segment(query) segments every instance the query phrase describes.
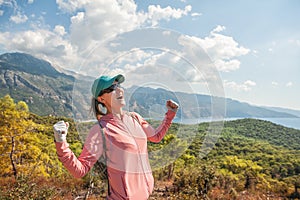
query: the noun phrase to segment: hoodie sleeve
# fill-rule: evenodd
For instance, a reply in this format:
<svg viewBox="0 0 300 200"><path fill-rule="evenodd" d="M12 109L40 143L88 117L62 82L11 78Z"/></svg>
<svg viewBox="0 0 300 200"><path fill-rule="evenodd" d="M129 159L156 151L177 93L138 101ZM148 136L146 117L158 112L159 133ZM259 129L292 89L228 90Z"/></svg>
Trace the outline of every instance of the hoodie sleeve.
<svg viewBox="0 0 300 200"><path fill-rule="evenodd" d="M88 136L86 140L82 151L79 157L77 158L74 153L73 153L69 147L69 144L66 142L55 142L56 146L57 154L59 159L70 173L76 178L80 178L87 174L91 168L99 158L102 154L103 150L102 145L102 141L101 130L99 126L100 125L94 125L91 129Z"/></svg>
<svg viewBox="0 0 300 200"><path fill-rule="evenodd" d="M157 143L161 141L165 135L171 125L172 121L176 114L176 112L169 110L168 110L165 115L165 117L159 127L155 129L144 119L138 114L136 113L132 113L136 118L139 122L147 136L148 141L154 142Z"/></svg>

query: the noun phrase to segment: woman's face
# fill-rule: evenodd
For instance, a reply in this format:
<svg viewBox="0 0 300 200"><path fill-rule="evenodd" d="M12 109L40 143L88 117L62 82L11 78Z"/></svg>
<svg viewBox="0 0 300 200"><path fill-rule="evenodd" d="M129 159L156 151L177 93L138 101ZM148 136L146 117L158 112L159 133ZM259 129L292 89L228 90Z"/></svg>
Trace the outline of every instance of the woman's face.
<svg viewBox="0 0 300 200"><path fill-rule="evenodd" d="M105 104L106 108L113 111L117 111L119 110L126 105L126 103L124 97L124 91L119 85L116 89L109 93L105 93L99 97L98 96L98 101L99 101ZM117 84L116 80L113 84Z"/></svg>

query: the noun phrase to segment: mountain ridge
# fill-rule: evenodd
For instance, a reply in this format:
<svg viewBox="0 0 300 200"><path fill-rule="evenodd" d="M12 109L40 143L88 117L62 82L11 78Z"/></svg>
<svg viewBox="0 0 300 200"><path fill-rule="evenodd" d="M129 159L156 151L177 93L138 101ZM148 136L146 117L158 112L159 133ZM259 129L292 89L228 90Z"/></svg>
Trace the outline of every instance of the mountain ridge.
<svg viewBox="0 0 300 200"><path fill-rule="evenodd" d="M267 109L272 110L279 112L283 112L293 114L291 115L295 115L299 117L300 117L300 110L285 108L278 107L262 106L263 107Z"/></svg>
<svg viewBox="0 0 300 200"><path fill-rule="evenodd" d="M85 119L91 117L89 113L87 113L90 108L90 87L93 81L93 77L88 77L73 73L65 74L69 71L58 70L50 63L44 60L36 58L28 54L20 53L5 53L0 56L0 97L8 94L17 101L21 100L26 102L33 113L44 116L47 115L54 115L72 117L79 119ZM212 102L211 96L200 94L191 94L180 92L173 92L160 88L159 89L138 87L138 88L131 87L126 89L127 94L126 98L129 111L139 112L143 117L148 117L156 113L162 114L166 99L181 99L181 103L185 109L178 111L178 117L192 118L199 117L208 117L213 114L211 110ZM226 117L300 117L289 113L271 110L263 107L253 106L247 103L241 102L233 99L225 98L226 108ZM191 98L195 99L196 96L197 110L191 102ZM76 91L73 90L76 86Z"/></svg>
<svg viewBox="0 0 300 200"><path fill-rule="evenodd" d="M191 118L200 114L192 113L198 110L201 115L198 117L211 117L213 114L211 110L212 104L212 97L208 95L200 94L189 94L182 92L173 92L160 88L155 89L148 87L142 87L132 86L133 89L129 88L128 92L131 93L131 89L136 91L130 95L134 102L136 99L140 105L139 109L136 110L146 116L148 115L148 111L154 103L160 105L160 116L163 114L163 110L161 110L164 106L165 100L170 99L181 99L181 103L185 104L185 107L192 107L193 109L188 110L184 113L178 113L178 117ZM288 113L270 110L266 108L261 107L252 105L248 103L242 102L228 98L225 98L226 108L226 113L224 117L237 118L242 118L255 117L259 118L288 117L292 117L298 118L298 116ZM197 107L188 104L190 98L197 98ZM132 105L131 98L128 101L131 107ZM214 97L217 99L222 99L222 97Z"/></svg>
<svg viewBox="0 0 300 200"><path fill-rule="evenodd" d="M54 68L50 63L44 60L40 59L37 58L29 54L21 53L18 52L14 53L7 53L0 55L0 62L2 66L3 69L13 69L24 72L33 74L34 75L46 75L51 77L64 76L64 75L68 76L68 75L61 73Z"/></svg>

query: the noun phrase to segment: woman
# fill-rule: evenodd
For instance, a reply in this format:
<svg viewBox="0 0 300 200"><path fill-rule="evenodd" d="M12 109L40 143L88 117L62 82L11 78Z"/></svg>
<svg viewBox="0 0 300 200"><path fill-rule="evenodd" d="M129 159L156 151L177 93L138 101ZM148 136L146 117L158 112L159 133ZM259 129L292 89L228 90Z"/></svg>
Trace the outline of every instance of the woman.
<svg viewBox="0 0 300 200"><path fill-rule="evenodd" d="M73 153L70 149L66 139L69 124L61 121L54 125L54 135L56 143L57 154L60 160L72 175L78 178L83 177L91 168L102 154L105 154L107 158L107 169L109 185L109 193L106 199L112 199L116 200L123 199L129 199L140 200L147 199L153 190L154 182L151 169L148 158L147 141L156 142L160 142L166 133L177 111L178 105L169 99L166 103L168 110L163 121L159 127L155 129L138 114L133 112L129 113L121 109L125 106L124 91L119 85L124 81L124 75L118 75L114 77L102 76L95 80L92 86L93 103L92 104L95 115L99 123L92 127L86 140L82 152L78 158ZM99 107L99 103L107 109L107 113L102 113Z"/></svg>

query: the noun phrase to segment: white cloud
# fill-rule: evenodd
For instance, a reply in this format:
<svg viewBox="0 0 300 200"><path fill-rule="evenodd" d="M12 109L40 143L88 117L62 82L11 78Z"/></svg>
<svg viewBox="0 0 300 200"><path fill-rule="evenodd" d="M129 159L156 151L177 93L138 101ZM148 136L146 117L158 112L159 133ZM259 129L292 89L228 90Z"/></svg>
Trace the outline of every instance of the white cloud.
<svg viewBox="0 0 300 200"><path fill-rule="evenodd" d="M288 43L298 46L300 46L300 40L298 39L291 39L287 41L289 42Z"/></svg>
<svg viewBox="0 0 300 200"><path fill-rule="evenodd" d="M28 4L32 4L34 1L35 0L28 0Z"/></svg>
<svg viewBox="0 0 300 200"><path fill-rule="evenodd" d="M58 25L51 30L43 18L38 21L30 24L32 30L7 33L0 33L0 41L7 51L21 51L36 55L45 55L50 60L61 63L63 67L69 68L80 59L84 60L89 52L94 47L107 39L124 32L131 31L144 26L154 25L158 23L162 20L178 19L188 14L191 10L191 6L189 5L182 8L178 8L154 6L149 6L147 12L143 11L137 11L137 4L132 0L57 0L56 2L59 8L71 15L70 19L71 23L69 28ZM27 21L28 17L22 14L15 1L7 1L0 0L3 3L7 2L18 13L14 16L9 19L15 23L23 23ZM108 55L114 56L114 54L104 46L100 50L101 54L96 55L90 59L95 59L99 64L100 60ZM69 61L76 58L73 62L66 62L67 59ZM27 0L28 3L34 2L34 0ZM65 29L69 30L68 34ZM61 55L58 59L57 55Z"/></svg>
<svg viewBox="0 0 300 200"><path fill-rule="evenodd" d="M16 3L15 2L10 0L0 0L0 5L7 4L5 5L13 6L11 5Z"/></svg>
<svg viewBox="0 0 300 200"><path fill-rule="evenodd" d="M148 8L148 22L149 20L152 25L152 26L156 26L160 20L164 19L165 20L169 21L171 18L178 19L185 15L186 15L191 11L192 7L189 5L184 8L184 10L180 9L170 8L172 7L168 6L165 8L161 8L160 5L150 5Z"/></svg>
<svg viewBox="0 0 300 200"><path fill-rule="evenodd" d="M241 84L239 84L233 81L229 81L225 80L224 83L225 88L229 88L239 92L242 91L246 92L251 90L252 88L252 87L256 86L256 83L250 80L248 80Z"/></svg>
<svg viewBox="0 0 300 200"><path fill-rule="evenodd" d="M145 23L148 23L153 26L156 26L160 20L169 20L173 18L178 19L192 10L190 4L183 9L176 9L169 6L162 8L158 5L152 5L148 6L148 12L137 12L137 6L133 0L96 0L98 1L90 0L56 0L59 8L67 12L74 13L78 10L84 11L86 15L86 19L91 25L102 26L104 30L108 28L107 30L118 31L117 33L124 31L132 30L132 28L136 28Z"/></svg>
<svg viewBox="0 0 300 200"><path fill-rule="evenodd" d="M241 55L246 55L250 50L245 48L241 46L231 37L216 33L226 29L224 27L218 26L217 28L212 31L210 36L203 39L201 43L206 50L208 50L208 53L212 52L212 58L226 59L230 59L234 57L243 56Z"/></svg>
<svg viewBox="0 0 300 200"><path fill-rule="evenodd" d="M192 20L197 20L201 15L202 17L202 13L201 13L193 12L195 13L191 13Z"/></svg>
<svg viewBox="0 0 300 200"><path fill-rule="evenodd" d="M254 81L248 80L244 82L244 84L250 87L252 86L256 86L256 83Z"/></svg>
<svg viewBox="0 0 300 200"><path fill-rule="evenodd" d="M150 5L147 12L142 11L138 12L137 10L137 6L133 0L124 0L120 1L116 0L100 0L96 1L92 0L83 0L85 1L77 0L58 0L57 3L61 9L75 14L71 19L71 36L72 42L80 48L85 49L96 41L101 41L120 33L133 30L142 26L147 25L156 26L160 20L178 19L189 12L191 10L191 6L187 6L183 9L176 9L169 6L165 8L162 8L158 5ZM80 9L80 12L75 12Z"/></svg>
<svg viewBox="0 0 300 200"><path fill-rule="evenodd" d="M287 84L286 82L286 87L292 87L293 85L293 83L292 82L288 82Z"/></svg>
<svg viewBox="0 0 300 200"><path fill-rule="evenodd" d="M195 13L191 13L192 18L193 17L197 17L202 15L202 13L201 13L193 12Z"/></svg>
<svg viewBox="0 0 300 200"><path fill-rule="evenodd" d="M239 69L240 63L241 62L235 59L227 61L219 59L220 60L216 60L214 63L216 67L219 71L227 72L231 71L235 71L235 70Z"/></svg>
<svg viewBox="0 0 300 200"><path fill-rule="evenodd" d="M0 10L0 16L3 16L4 12L3 10ZM0 3L0 5L1 5L1 4Z"/></svg>
<svg viewBox="0 0 300 200"><path fill-rule="evenodd" d="M224 26L218 25L216 28L211 31L211 34L213 34L224 31L225 29L226 31L226 27Z"/></svg>
<svg viewBox="0 0 300 200"><path fill-rule="evenodd" d="M28 19L29 18L25 15L22 15L22 14L18 12L17 15L12 16L10 17L10 21L11 21L17 24L23 23L27 21Z"/></svg>
<svg viewBox="0 0 300 200"><path fill-rule="evenodd" d="M88 0L56 0L56 4L57 3L59 8L64 11L72 13L81 8L87 3L88 3Z"/></svg>
<svg viewBox="0 0 300 200"><path fill-rule="evenodd" d="M85 13L83 12L78 12L76 15L71 17L71 21L73 24L80 23L84 20Z"/></svg>
<svg viewBox="0 0 300 200"><path fill-rule="evenodd" d="M9 50L26 52L42 58L46 58L52 62L66 68L75 68L79 63L86 62L90 62L94 68L85 70L87 73L107 65L120 52L112 52L110 48L121 51L118 47L118 42L112 43L108 46L103 45L97 48L97 53L90 55L91 51L98 45L105 40L113 36L127 31L131 31L141 27L150 25L155 26L162 20L178 19L189 14L193 8L189 5L182 8L162 7L158 5L150 5L147 12L143 11L137 11L137 6L133 0L57 0L59 8L71 14L71 25L67 28L71 31L67 34L64 26L57 25L50 32L45 25L43 30L38 24L33 30L11 33L0 33L0 44L3 44ZM206 51L220 71L230 71L237 70L240 65L240 61L236 57L247 54L249 50L241 46L231 37L223 35L219 32L225 31L226 27L222 26L218 26L211 31L210 35L202 39L195 37L189 37L190 41L195 42L206 50ZM188 68L179 56L160 54L147 58L150 52L139 52L137 51L127 58L124 70L134 70L139 66L145 65L150 66L154 66L158 63L167 65L171 63L174 64L174 70L180 70ZM195 76L195 72L191 69L186 71L188 76L194 81L202 80L199 75ZM200 16L200 13L193 13L192 16ZM170 32L166 31L162 35L170 35ZM193 49L193 45L183 47ZM87 61L87 55L89 55L89 60ZM209 75L204 78L209 78Z"/></svg>
<svg viewBox="0 0 300 200"><path fill-rule="evenodd" d="M80 49L84 49L91 45L96 41L102 41L117 34L128 31L132 30L138 27L145 22L146 18L144 14L136 12L136 4L132 1L128 1L130 0L120 2L115 0L101 0L97 1L91 0L84 4L85 3L80 4L84 9L84 11L79 12L74 15L71 19L72 24L70 28L71 32L71 39L73 44L77 45Z"/></svg>
<svg viewBox="0 0 300 200"><path fill-rule="evenodd" d="M56 25L54 29L54 32L62 36L66 34L65 28L64 27L60 25Z"/></svg>
<svg viewBox="0 0 300 200"><path fill-rule="evenodd" d="M247 54L251 51L250 50L239 45L232 37L223 35L219 33L223 31L227 28L219 25L209 33L211 34L203 39L194 36L190 37L193 40L203 48L207 53L215 64L218 70L225 72L227 72L239 69L240 65L240 61L239 61L235 58Z"/></svg>
<svg viewBox="0 0 300 200"><path fill-rule="evenodd" d="M100 0L96 1L92 0L87 0L82 2L73 1L73 3L69 5L70 10L74 10L81 8L80 12L74 14L71 19L70 34L71 42L82 50L84 50L92 46L97 42L101 42L118 34L136 29L141 27L150 25L153 26L157 25L162 20L177 19L187 14L191 9L191 6L187 6L183 9L176 9L169 6L165 8L160 7L159 5L155 6L151 5L148 8L148 12L141 11L137 11L137 6L133 0L125 0L121 1L113 0ZM64 3L60 1L61 7L68 8L64 0Z"/></svg>
<svg viewBox="0 0 300 200"><path fill-rule="evenodd" d="M27 31L15 33L10 33L6 32L4 33L0 33L0 44L4 44L6 49L10 49L12 51L19 51L29 53L38 57L45 58L43 59L50 60L54 64L58 64L61 66L67 67L65 63L69 63L72 67L77 60L77 53L76 55L77 50L67 41L61 38L61 36L50 31L45 30L41 29L38 29L34 31ZM6 41L10 41L9 43Z"/></svg>
<svg viewBox="0 0 300 200"><path fill-rule="evenodd" d="M273 81L270 83L274 86L278 86L279 85L278 82L274 81Z"/></svg>

